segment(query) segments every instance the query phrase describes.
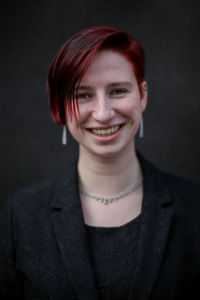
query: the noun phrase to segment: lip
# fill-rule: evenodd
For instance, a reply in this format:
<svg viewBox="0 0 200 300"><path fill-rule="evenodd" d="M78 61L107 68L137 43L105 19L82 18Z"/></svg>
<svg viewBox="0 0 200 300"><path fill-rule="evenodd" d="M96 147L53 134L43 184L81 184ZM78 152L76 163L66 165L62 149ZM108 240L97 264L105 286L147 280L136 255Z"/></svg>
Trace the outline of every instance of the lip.
<svg viewBox="0 0 200 300"><path fill-rule="evenodd" d="M120 127L117 131L108 135L101 135L103 136L97 135L90 130L91 129L107 129L111 128L115 126L118 126L116 125L115 125L107 127L98 127L87 129L86 129L89 135L90 134L96 141L103 142L111 142L115 139L120 135L122 130L123 130L125 123L123 124L118 124Z"/></svg>
<svg viewBox="0 0 200 300"><path fill-rule="evenodd" d="M121 126L125 124L120 123L122 124L115 124L107 126L95 127L90 127L85 129L89 130L93 129L98 130L106 130L112 128L116 126Z"/></svg>

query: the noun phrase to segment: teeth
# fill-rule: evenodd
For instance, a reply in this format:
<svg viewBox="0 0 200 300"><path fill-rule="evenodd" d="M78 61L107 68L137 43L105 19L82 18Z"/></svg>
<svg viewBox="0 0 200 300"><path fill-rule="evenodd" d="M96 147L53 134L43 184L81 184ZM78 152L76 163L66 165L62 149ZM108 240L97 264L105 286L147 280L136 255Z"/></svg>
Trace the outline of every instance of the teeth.
<svg viewBox="0 0 200 300"><path fill-rule="evenodd" d="M121 126L117 125L113 127L108 129L91 129L92 132L96 134L101 136L104 135L108 135L115 132L119 129L119 127Z"/></svg>

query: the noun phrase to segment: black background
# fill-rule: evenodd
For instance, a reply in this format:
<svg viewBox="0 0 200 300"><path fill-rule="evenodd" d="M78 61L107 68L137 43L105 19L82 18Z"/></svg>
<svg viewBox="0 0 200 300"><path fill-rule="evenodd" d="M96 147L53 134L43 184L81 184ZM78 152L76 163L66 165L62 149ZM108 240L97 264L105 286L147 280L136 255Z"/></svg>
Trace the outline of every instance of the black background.
<svg viewBox="0 0 200 300"><path fill-rule="evenodd" d="M199 1L173 0L164 1L160 0L115 1L111 0L41 1L30 1L0 1L1 37L1 107L0 111L1 149L1 199L6 198L7 194L21 187L49 176L64 171L66 164L77 152L77 145L68 135L68 144L65 148L61 144L62 128L53 123L51 119L46 90L46 76L49 65L54 55L67 38L79 31L92 25L112 25L123 29L131 33L139 40L146 50L146 79L149 85L149 96L147 109L144 115L144 123L145 135L143 139L137 138L137 147L144 155L148 159L164 170L200 183L200 141L199 137L200 121L199 117L200 109L199 97L200 91L199 79L200 75L200 38Z"/></svg>

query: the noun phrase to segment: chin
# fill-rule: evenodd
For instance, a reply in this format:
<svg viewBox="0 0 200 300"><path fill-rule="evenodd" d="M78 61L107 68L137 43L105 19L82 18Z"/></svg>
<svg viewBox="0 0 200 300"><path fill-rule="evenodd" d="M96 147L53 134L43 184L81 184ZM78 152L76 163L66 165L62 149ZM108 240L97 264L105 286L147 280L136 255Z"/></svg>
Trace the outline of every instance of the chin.
<svg viewBox="0 0 200 300"><path fill-rule="evenodd" d="M119 145L112 145L112 147L100 147L97 149L90 149L90 150L96 157L103 158L112 158L119 155L121 154L119 153L123 154L123 153L127 147L124 145L125 146Z"/></svg>

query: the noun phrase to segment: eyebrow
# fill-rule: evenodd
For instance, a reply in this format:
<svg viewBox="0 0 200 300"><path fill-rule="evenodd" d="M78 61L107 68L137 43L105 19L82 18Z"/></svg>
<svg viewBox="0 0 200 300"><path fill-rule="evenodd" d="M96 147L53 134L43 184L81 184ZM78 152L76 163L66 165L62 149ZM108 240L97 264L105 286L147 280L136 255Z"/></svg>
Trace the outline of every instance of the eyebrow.
<svg viewBox="0 0 200 300"><path fill-rule="evenodd" d="M127 81L123 81L125 82L113 82L107 85L107 87L108 87L110 88L119 86L124 85L131 87L132 87L132 83ZM91 86L84 85L80 85L78 89L81 90L79 89L84 90L89 90L94 88Z"/></svg>

